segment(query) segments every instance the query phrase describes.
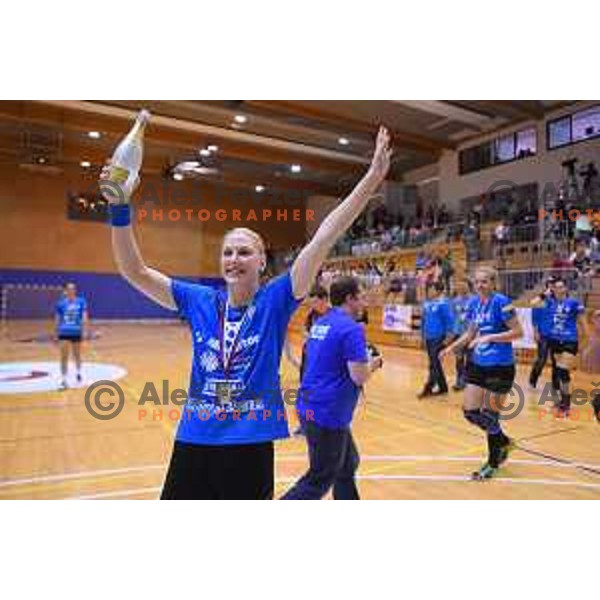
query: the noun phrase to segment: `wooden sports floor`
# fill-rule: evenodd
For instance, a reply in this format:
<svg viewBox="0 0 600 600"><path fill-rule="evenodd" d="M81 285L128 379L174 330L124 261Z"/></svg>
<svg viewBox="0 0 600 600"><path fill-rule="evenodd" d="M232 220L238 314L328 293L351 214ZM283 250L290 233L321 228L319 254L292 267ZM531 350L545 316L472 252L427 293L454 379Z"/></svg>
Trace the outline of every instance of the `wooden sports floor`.
<svg viewBox="0 0 600 600"><path fill-rule="evenodd" d="M355 415L354 434L362 456L358 482L363 499L600 499L600 425L593 420L590 406L581 407L577 418L565 421L543 413L533 393L526 388L528 366L520 367L517 380L525 391L525 407L519 415L507 423L507 431L520 445L495 481L471 482L467 476L478 467L483 456L483 435L462 421L461 395L455 392L444 399L417 400L416 393L422 385L426 363L422 352L384 346L385 366L367 385L367 393ZM168 380L171 389L187 387L191 346L186 328L179 324L105 324L92 327L99 337L84 346L84 361L122 366L128 374L118 382L126 393L125 409L114 419L102 421L91 417L84 405L84 389L0 395L0 499L157 499L170 452L175 423L167 413L173 407L163 407L163 418L152 418L152 407L140 407L137 403L146 382L152 381L160 392L163 380ZM277 496L306 468L305 444L302 438L291 438L276 444ZM15 342L4 338L0 343L0 364L17 361L57 361L57 348L50 342ZM285 387L295 387L298 375L285 358L281 366ZM576 372L575 384L581 387L592 386L592 376ZM11 324L11 338L18 334L19 324ZM139 408L148 409L148 417L140 417Z"/></svg>

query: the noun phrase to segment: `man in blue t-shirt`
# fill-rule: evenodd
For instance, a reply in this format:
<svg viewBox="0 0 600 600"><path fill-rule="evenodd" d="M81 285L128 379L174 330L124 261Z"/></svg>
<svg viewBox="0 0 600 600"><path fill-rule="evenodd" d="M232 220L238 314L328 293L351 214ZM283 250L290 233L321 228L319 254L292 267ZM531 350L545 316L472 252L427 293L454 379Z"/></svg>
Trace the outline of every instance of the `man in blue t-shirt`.
<svg viewBox="0 0 600 600"><path fill-rule="evenodd" d="M364 328L358 321L367 306L357 280L351 277L343 277L334 282L329 290L332 309L313 324L306 345L306 366L299 390L298 410L303 422L309 450L309 469L282 499L321 499L332 486L334 499L360 499L355 480L355 475L359 462L359 455L350 430L353 415L361 389L374 371L382 366L382 358L377 356L369 361Z"/></svg>
<svg viewBox="0 0 600 600"><path fill-rule="evenodd" d="M76 366L78 384L82 382L81 367L81 344L88 319L87 305L85 300L82 296L78 296L76 287L74 283L69 283L65 286L63 297L56 303L55 313L56 332L60 347L61 377L60 389L67 389L67 378L69 351L71 346Z"/></svg>
<svg viewBox="0 0 600 600"><path fill-rule="evenodd" d="M553 298L553 289L555 278L551 276L546 282L546 288L543 294L540 295L533 304L532 313L532 323L534 330L535 339L537 346L537 354L536 359L532 367L529 379L530 386L535 389L540 375L547 361L549 350L548 337L550 321L550 316L546 300Z"/></svg>
<svg viewBox="0 0 600 600"><path fill-rule="evenodd" d="M448 388L446 379L440 359L439 354L447 340L451 338L455 327L453 312L448 299L443 296L444 284L440 281L434 283L427 288L428 299L423 304L422 308L421 327L422 337L427 351L429 362L429 374L423 389L418 395L419 399L431 396L448 394Z"/></svg>

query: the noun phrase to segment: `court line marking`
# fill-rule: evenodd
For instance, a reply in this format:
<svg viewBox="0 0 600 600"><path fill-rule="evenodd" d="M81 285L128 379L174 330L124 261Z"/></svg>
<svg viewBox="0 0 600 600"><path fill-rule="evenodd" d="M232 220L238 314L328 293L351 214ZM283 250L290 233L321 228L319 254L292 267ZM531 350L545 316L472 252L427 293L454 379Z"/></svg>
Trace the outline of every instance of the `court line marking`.
<svg viewBox="0 0 600 600"><path fill-rule="evenodd" d="M0 481L0 488L32 484L39 484L69 480L91 478L113 475L119 475L136 472L162 469L166 469L166 465L142 465L137 467L130 467L115 469L107 469L92 471L75 472L49 475L45 475L37 477L9 480L4 480Z"/></svg>
<svg viewBox="0 0 600 600"><path fill-rule="evenodd" d="M472 482L470 476L433 475L359 475L355 478L359 481L420 481L443 482ZM504 478L500 477L493 480L494 482L499 483L530 485L559 486L570 486L594 489L600 489L600 483L592 483L576 481L567 481L540 479L530 479ZM86 495L68 497L63 499L72 500L84 500L103 499L125 497L140 494L155 493L160 491L161 487L146 487L140 488ZM286 477L284 478L276 478L275 483L292 483L298 479L294 477Z"/></svg>
<svg viewBox="0 0 600 600"><path fill-rule="evenodd" d="M39 484L78 479L94 478L106 476L118 476L136 472L144 472L154 470L165 470L168 464L164 464L144 465L120 468L44 475L33 477L9 480L0 480L0 488L14 487L21 485ZM363 455L360 460L378 462L481 462L480 458L472 457L421 455ZM518 464L534 466L546 466L565 469L574 469L579 467L600 468L600 465L588 465L580 463L559 463L552 461L517 459L511 459L509 464ZM291 454L277 457L276 462L285 462L304 461L307 457L303 454ZM359 477L370 477L370 475L359 475ZM381 474L373 476L384 477ZM501 480L507 481L508 477ZM391 477L400 477L396 475Z"/></svg>

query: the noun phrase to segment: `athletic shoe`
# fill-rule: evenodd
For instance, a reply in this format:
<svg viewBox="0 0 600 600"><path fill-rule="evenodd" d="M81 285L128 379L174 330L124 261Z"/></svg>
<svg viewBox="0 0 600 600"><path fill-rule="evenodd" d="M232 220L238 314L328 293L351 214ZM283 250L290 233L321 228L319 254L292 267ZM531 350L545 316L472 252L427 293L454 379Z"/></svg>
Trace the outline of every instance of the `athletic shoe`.
<svg viewBox="0 0 600 600"><path fill-rule="evenodd" d="M59 390L66 390L68 387L66 380L62 379L59 385Z"/></svg>
<svg viewBox="0 0 600 600"><path fill-rule="evenodd" d="M433 397L434 396L444 396L448 394L448 390L436 390L438 391L432 392L429 395Z"/></svg>
<svg viewBox="0 0 600 600"><path fill-rule="evenodd" d="M492 467L489 463L485 463L478 471L472 473L471 479L475 481L482 481L490 479L496 474L498 468Z"/></svg>
<svg viewBox="0 0 600 600"><path fill-rule="evenodd" d="M427 389L423 389L420 393L417 394L417 398L419 399L423 399L433 395L433 393L431 390Z"/></svg>
<svg viewBox="0 0 600 600"><path fill-rule="evenodd" d="M466 385L462 384L454 384L452 387L453 391L457 391L455 392L461 391L465 389Z"/></svg>
<svg viewBox="0 0 600 600"><path fill-rule="evenodd" d="M498 467L504 463L508 458L511 452L516 449L516 444L513 439L507 438L506 442L499 451L498 459L497 461Z"/></svg>

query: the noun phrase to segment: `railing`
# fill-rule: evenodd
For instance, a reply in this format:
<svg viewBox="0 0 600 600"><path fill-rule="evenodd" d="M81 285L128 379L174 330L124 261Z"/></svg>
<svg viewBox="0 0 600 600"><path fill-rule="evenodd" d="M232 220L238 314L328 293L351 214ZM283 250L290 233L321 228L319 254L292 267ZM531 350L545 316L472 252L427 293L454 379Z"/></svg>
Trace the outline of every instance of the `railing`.
<svg viewBox="0 0 600 600"><path fill-rule="evenodd" d="M398 249L420 247L437 241L448 243L462 239L465 226L462 221L424 229L409 229L389 230L384 234L376 234L372 236L351 239L346 237L338 242L332 252L332 256L346 256L359 257L391 251Z"/></svg>
<svg viewBox="0 0 600 600"><path fill-rule="evenodd" d="M584 301L591 288L591 278L589 277L580 275L576 269L568 267L564 268L536 269L519 269L503 270L499 271L500 285L500 291L515 300L528 292L540 292L544 290L545 282L551 276L559 277L564 279L570 292Z"/></svg>

